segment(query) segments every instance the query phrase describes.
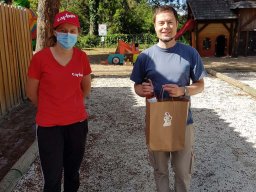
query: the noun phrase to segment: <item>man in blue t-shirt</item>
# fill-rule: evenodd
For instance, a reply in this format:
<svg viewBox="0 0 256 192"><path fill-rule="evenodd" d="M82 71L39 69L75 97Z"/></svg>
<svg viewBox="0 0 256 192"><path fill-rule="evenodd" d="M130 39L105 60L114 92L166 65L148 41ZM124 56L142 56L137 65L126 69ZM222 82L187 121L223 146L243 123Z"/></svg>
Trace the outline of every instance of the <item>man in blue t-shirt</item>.
<svg viewBox="0 0 256 192"><path fill-rule="evenodd" d="M148 98L153 96L160 97L161 91L164 90L164 98L177 97L181 97L185 96L188 98L203 91L204 87L204 82L203 78L207 76L200 56L196 50L190 46L185 45L176 41L175 36L177 32L178 22L178 18L176 10L170 6L164 5L156 8L154 12L154 26L159 42L151 47L143 51L138 57L135 63L130 79L135 82L134 88L137 95ZM169 176L168 163L171 153L171 161L175 175L175 191L181 192L189 190L194 157L194 131L191 111L189 108L185 139L185 146L183 150L172 152L149 151L150 160L154 169L154 173L157 190L159 192L169 192Z"/></svg>

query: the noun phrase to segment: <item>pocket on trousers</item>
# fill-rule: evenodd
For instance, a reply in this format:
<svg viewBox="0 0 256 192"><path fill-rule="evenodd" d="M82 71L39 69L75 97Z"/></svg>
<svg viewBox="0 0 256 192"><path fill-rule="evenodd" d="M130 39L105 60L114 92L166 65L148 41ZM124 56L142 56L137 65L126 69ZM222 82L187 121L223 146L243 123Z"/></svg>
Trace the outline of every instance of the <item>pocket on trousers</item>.
<svg viewBox="0 0 256 192"><path fill-rule="evenodd" d="M191 175L194 171L195 155L194 152L191 152L190 166L190 171L189 169L190 173Z"/></svg>

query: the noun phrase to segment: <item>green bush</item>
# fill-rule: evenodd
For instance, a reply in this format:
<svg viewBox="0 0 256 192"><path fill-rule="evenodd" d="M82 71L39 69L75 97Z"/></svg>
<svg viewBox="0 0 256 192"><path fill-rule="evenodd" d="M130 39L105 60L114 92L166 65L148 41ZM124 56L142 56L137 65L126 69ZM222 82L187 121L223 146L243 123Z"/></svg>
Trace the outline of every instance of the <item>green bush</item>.
<svg viewBox="0 0 256 192"><path fill-rule="evenodd" d="M140 47L143 45L143 46L147 46L155 44L157 41L156 35L154 34L144 33L146 34L110 34L104 37L104 41L102 42L100 36L94 36L96 35L90 36L91 35L81 36L78 39L77 47L78 46L79 48L98 47L103 47L101 46L108 47L116 47L118 43L119 40L122 40L128 43L139 43Z"/></svg>
<svg viewBox="0 0 256 192"><path fill-rule="evenodd" d="M110 34L104 37L104 41L102 42L100 36L91 35L87 35L85 36L81 35L78 39L78 41L77 46L82 49L84 48L97 47L103 47L101 46L108 47L116 47L118 44L118 40L122 40L128 43L138 43L140 48L140 49L144 49L158 42L158 39L155 34L145 33L143 34ZM187 40L186 41L186 37L182 36L177 40L186 44L189 44Z"/></svg>
<svg viewBox="0 0 256 192"><path fill-rule="evenodd" d="M100 37L93 35L87 35L85 36L79 36L77 44L77 48L78 47L82 49L82 48L91 47L95 47L99 46L100 42Z"/></svg>
<svg viewBox="0 0 256 192"><path fill-rule="evenodd" d="M30 8L30 2L27 0L14 0L13 3L13 5L18 6L29 8Z"/></svg>

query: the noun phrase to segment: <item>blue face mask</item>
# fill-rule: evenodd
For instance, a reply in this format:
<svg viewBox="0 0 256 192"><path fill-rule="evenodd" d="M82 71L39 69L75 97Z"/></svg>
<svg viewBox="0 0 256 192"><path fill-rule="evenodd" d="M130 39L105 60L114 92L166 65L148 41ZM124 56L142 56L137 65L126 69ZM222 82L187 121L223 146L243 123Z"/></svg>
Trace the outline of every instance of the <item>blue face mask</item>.
<svg viewBox="0 0 256 192"><path fill-rule="evenodd" d="M56 32L56 35L58 43L64 48L67 49L69 49L74 48L72 47L76 44L77 40L77 36L78 36L77 34L73 34L67 33Z"/></svg>

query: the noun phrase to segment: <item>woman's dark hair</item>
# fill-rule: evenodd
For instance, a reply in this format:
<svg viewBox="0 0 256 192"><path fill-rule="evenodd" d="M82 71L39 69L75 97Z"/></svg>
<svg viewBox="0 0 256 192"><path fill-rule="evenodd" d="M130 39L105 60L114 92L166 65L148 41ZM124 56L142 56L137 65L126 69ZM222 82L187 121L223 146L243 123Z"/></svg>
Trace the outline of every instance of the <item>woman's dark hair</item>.
<svg viewBox="0 0 256 192"><path fill-rule="evenodd" d="M52 36L48 38L47 43L47 47L54 47L52 46L56 45L57 41L57 39L55 35L52 35Z"/></svg>
<svg viewBox="0 0 256 192"><path fill-rule="evenodd" d="M154 8L153 22L155 23L156 17L156 15L162 12L172 12L174 15L176 19L177 22L178 20L178 16L177 12L172 6L168 5L161 5L163 6L158 6Z"/></svg>
<svg viewBox="0 0 256 192"><path fill-rule="evenodd" d="M55 46L57 42L57 38L54 34L54 31L58 28L53 28L52 35L53 36L50 36L47 40L46 45L47 47L51 47Z"/></svg>

